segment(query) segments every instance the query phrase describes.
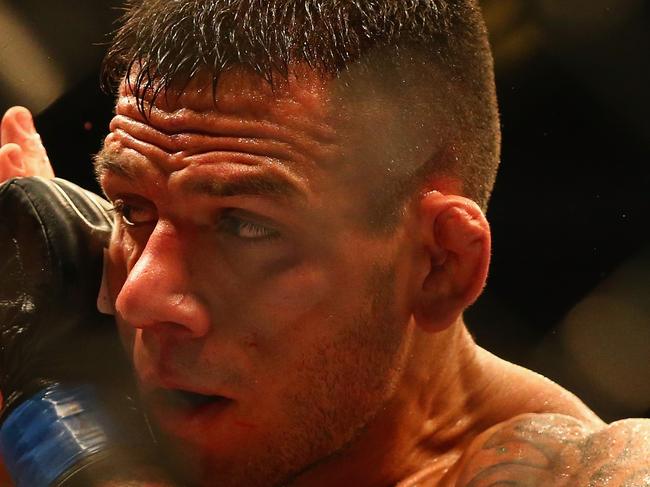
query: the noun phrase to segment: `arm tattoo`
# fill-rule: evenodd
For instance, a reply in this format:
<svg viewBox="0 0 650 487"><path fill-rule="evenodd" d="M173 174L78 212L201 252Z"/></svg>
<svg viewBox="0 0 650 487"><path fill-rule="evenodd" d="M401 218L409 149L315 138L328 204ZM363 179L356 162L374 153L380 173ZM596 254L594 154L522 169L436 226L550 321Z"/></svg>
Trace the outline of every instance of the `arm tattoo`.
<svg viewBox="0 0 650 487"><path fill-rule="evenodd" d="M518 417L487 432L467 451L456 486L461 487L650 487L650 420L630 420L617 422L595 434L576 419L560 415L529 415Z"/></svg>

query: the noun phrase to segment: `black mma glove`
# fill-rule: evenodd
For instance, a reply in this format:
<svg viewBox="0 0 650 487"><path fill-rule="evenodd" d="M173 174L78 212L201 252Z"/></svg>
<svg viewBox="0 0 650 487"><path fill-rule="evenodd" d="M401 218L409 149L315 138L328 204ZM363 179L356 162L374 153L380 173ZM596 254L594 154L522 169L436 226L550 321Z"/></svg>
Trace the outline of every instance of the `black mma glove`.
<svg viewBox="0 0 650 487"><path fill-rule="evenodd" d="M0 421L0 451L18 487L38 487L50 485L92 485L89 479L101 470L126 469L129 463L144 461L152 443L144 418L132 398L136 397L131 371L122 349L112 317L98 313L96 304L102 275L103 253L113 227L108 203L98 196L62 179L18 178L0 185L0 387L4 400Z"/></svg>

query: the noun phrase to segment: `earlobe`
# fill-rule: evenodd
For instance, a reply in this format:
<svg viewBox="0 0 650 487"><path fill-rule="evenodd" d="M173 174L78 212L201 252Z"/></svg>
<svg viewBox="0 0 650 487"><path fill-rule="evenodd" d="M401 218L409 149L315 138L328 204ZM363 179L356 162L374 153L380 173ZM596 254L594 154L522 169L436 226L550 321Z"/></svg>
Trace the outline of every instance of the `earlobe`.
<svg viewBox="0 0 650 487"><path fill-rule="evenodd" d="M474 202L464 197L431 192L424 195L420 203L420 228L424 245L429 258L430 268L420 287L420 294L414 315L417 323L427 331L441 331L455 323L467 307L473 303L480 294L486 281L490 257L490 229L483 212Z"/></svg>

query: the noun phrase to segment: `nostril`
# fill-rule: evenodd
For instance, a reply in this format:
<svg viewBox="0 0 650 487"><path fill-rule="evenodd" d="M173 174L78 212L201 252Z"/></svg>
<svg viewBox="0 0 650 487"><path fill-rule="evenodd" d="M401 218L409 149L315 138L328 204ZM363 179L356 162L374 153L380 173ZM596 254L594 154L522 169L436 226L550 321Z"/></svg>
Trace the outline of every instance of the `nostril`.
<svg viewBox="0 0 650 487"><path fill-rule="evenodd" d="M179 343L193 336L186 326L177 323L169 322L148 322L142 323L134 324L134 328L142 330L141 336L144 342L150 343L155 343L157 347L167 348L176 346Z"/></svg>

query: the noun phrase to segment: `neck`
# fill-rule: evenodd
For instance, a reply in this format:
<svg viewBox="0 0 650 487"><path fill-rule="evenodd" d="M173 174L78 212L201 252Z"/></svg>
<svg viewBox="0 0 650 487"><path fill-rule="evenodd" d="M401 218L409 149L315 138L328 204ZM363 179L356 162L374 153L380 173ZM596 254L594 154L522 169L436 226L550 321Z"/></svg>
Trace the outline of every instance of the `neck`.
<svg viewBox="0 0 650 487"><path fill-rule="evenodd" d="M474 342L460 318L457 323L447 331L448 335L441 340L435 341L435 336L430 337L432 350L437 345L436 353L422 353L424 359L409 382L410 390L406 392L407 399L405 407L409 420L413 421L412 441L408 449L411 461L407 464L410 472L402 472L398 479L403 479L416 472L422 472L424 466L428 477L442 477L456 462L469 442L487 428L486 424L491 423L490 412L483 406L484 402L479 399L483 391L489 387L489 382L482 370L479 349Z"/></svg>
<svg viewBox="0 0 650 487"><path fill-rule="evenodd" d="M406 355L408 360L394 393L354 442L297 480L291 485L316 487L336 485L412 487L418 485L444 485L463 453L477 436L493 426L521 414L530 412L567 414L596 426L602 425L601 421L576 398L543 377L499 359L477 346L460 318L452 327L440 333L425 333L415 326Z"/></svg>
<svg viewBox="0 0 650 487"><path fill-rule="evenodd" d="M476 391L482 388L477 380L481 377L477 354L477 348L460 318L457 323L445 331L433 334L415 330L408 355L409 359L395 392L355 442L299 480L294 484L315 486L326 485L393 485L426 467L428 471L441 476L458 460L464 445L478 434L485 422L481 408L476 399Z"/></svg>

